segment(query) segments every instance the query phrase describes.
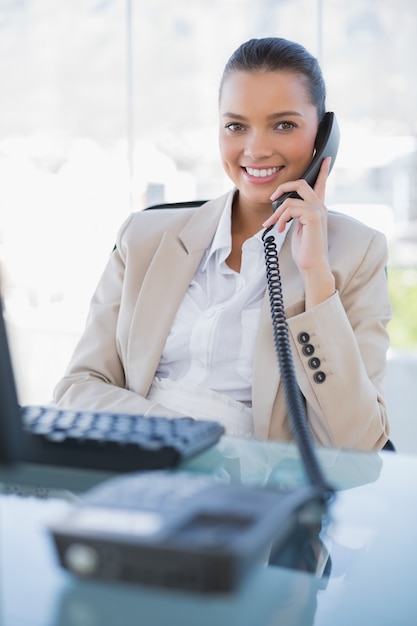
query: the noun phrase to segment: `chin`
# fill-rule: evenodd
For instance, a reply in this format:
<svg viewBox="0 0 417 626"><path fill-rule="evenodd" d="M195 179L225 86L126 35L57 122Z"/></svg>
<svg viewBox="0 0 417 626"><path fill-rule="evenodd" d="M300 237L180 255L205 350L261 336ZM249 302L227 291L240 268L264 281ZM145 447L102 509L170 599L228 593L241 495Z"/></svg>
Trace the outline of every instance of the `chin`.
<svg viewBox="0 0 417 626"><path fill-rule="evenodd" d="M270 190L261 190L252 190L248 192L241 190L241 195L245 198L250 202L258 204L267 204L272 205L272 201L270 199L270 195L273 193L274 189Z"/></svg>

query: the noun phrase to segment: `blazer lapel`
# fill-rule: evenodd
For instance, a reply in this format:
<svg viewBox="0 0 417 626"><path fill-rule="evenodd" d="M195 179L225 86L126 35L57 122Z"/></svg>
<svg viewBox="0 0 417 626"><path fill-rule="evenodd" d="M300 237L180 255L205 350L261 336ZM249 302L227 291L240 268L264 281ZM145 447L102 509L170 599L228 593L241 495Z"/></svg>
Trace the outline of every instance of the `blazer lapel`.
<svg viewBox="0 0 417 626"><path fill-rule="evenodd" d="M129 335L126 376L129 387L144 396L148 393L164 345L177 311L205 251L211 242L225 204L226 195L222 198L209 202L195 212L178 235L165 231L146 274L137 299Z"/></svg>
<svg viewBox="0 0 417 626"><path fill-rule="evenodd" d="M268 438L269 427L273 405L276 395L280 379L280 374L275 350L269 296L266 292L263 302L256 340L253 366L252 387L252 397L254 421L254 436L263 439Z"/></svg>
<svg viewBox="0 0 417 626"><path fill-rule="evenodd" d="M252 396L255 432L255 436L263 439L268 437L273 410L281 379L275 344L269 295L268 288L263 302L256 342L253 367L253 381ZM292 258L291 249L291 239L294 226L293 224L288 232L279 254L279 266L282 285L285 310L287 317L304 311L305 300L303 284L297 268Z"/></svg>

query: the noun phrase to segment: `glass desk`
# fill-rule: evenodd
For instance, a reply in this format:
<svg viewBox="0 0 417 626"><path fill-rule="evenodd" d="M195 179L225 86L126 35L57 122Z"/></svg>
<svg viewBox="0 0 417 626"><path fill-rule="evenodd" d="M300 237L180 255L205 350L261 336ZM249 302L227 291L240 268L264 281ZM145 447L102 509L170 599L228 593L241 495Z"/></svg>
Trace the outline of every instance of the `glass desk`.
<svg viewBox="0 0 417 626"><path fill-rule="evenodd" d="M417 622L417 595L414 588L417 575L417 458L390 453L368 454L321 449L319 455L325 474L338 491L329 519L320 535L323 547L320 557L313 568L304 567L305 563L298 568L258 565L236 592L229 595L206 595L138 586L80 581L59 567L47 526L64 513L70 505L68 499L7 495L0 496L0 625L6 626L131 626L141 624L148 626L182 625L251 626L344 626L361 625L414 626ZM224 437L219 444L184 466L187 470L215 475L230 481L262 486L270 484L289 487L304 483L305 479L298 453L292 444L236 440ZM27 477L33 467L0 471L5 493L10 490L7 480ZM45 489L62 489L69 495L68 484L58 485L57 481L66 477L49 469L55 477ZM86 488L103 477L86 472L85 481Z"/></svg>

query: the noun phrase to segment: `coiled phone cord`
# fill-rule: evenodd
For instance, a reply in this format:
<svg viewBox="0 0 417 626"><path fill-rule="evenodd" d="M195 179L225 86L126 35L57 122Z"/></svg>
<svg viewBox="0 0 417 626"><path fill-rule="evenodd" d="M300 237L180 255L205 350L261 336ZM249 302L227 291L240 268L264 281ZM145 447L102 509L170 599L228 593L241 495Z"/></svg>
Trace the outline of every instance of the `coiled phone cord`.
<svg viewBox="0 0 417 626"><path fill-rule="evenodd" d="M324 476L315 451L311 433L307 420L306 410L303 397L296 378L293 361L287 320L285 313L277 248L274 236L267 234L274 226L269 226L264 232L262 236L264 247L267 280L274 336L274 342L282 378L292 433L297 444L310 482L321 490L325 502L332 500L335 490L329 486Z"/></svg>

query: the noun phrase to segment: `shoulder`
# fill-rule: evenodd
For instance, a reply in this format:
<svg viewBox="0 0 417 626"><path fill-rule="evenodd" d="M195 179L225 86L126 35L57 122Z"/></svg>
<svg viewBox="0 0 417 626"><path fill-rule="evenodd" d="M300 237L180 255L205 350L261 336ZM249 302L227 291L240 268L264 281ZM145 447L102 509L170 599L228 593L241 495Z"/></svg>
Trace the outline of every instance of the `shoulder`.
<svg viewBox="0 0 417 626"><path fill-rule="evenodd" d="M145 235L149 236L155 232L162 232L165 230L180 230L190 219L198 209L197 207L189 208L177 207L179 208L159 208L142 210L131 214L124 223L119 231L119 235L123 237L130 236Z"/></svg>
<svg viewBox="0 0 417 626"><path fill-rule="evenodd" d="M217 215L223 208L229 194L225 194L215 199L207 201L198 206L182 206L178 204L171 207L163 208L155 207L132 213L121 226L118 233L116 246L120 251L133 245L137 248L142 245L151 248L160 241L164 233L168 232L174 237L196 222L199 226L202 220L207 226L213 215Z"/></svg>
<svg viewBox="0 0 417 626"><path fill-rule="evenodd" d="M386 268L388 261L388 247L386 237L382 232L370 227L359 220L339 212L329 211L328 218L328 243L330 263L337 282L338 291L343 292L344 287L355 275L365 282L369 280L369 276L378 274L385 279Z"/></svg>
<svg viewBox="0 0 417 626"><path fill-rule="evenodd" d="M363 222L346 214L340 212L329 210L328 217L329 245L335 244L342 249L350 248L358 253L360 249L366 249L371 246L384 250L387 248L387 243L386 236L380 231L367 225Z"/></svg>
<svg viewBox="0 0 417 626"><path fill-rule="evenodd" d="M384 237L382 232L369 226L360 220L345 213L333 210L329 210L328 215L329 226L339 230L342 229L346 232L353 232L366 238L380 235Z"/></svg>

